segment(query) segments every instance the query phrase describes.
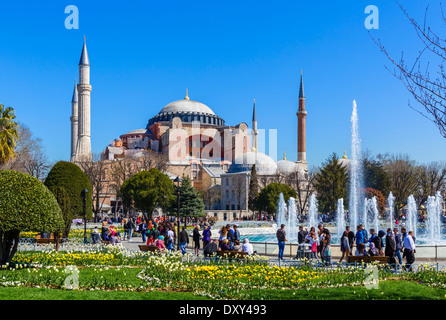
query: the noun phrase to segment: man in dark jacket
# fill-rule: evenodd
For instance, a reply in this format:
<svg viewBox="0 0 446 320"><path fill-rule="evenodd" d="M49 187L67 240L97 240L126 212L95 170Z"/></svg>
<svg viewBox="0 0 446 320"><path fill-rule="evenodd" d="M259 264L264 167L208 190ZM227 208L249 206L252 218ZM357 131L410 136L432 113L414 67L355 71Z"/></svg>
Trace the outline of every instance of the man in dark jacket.
<svg viewBox="0 0 446 320"><path fill-rule="evenodd" d="M394 236L392 232L391 228L388 228L385 240L385 256L388 256L389 258L389 264L394 264L396 263L395 258L396 244Z"/></svg>
<svg viewBox="0 0 446 320"><path fill-rule="evenodd" d="M205 257L209 257L213 255L214 253L218 251L218 239L214 239L214 241L212 241L204 247L204 249L203 253Z"/></svg>
<svg viewBox="0 0 446 320"><path fill-rule="evenodd" d="M186 246L189 242L189 239L188 234L186 230L186 226L185 228L183 225L182 230L179 235L180 246L183 256L186 252Z"/></svg>

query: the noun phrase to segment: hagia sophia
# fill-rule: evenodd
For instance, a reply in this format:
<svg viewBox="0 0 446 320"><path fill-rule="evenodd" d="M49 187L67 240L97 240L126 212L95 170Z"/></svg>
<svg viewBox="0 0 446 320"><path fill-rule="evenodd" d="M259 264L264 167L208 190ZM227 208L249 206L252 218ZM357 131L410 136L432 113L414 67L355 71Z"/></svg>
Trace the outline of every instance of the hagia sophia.
<svg viewBox="0 0 446 320"><path fill-rule="evenodd" d="M297 136L297 161L288 160L284 153L283 160L276 161L266 154L258 151L258 134L256 106L254 99L251 129L245 121L234 125L229 125L206 104L190 99L187 89L184 98L167 104L159 112L148 119L146 128L136 129L116 137L101 153L101 159L111 163L125 159L136 159L150 152L164 155L167 160L165 172L172 180L179 176L189 176L196 189L220 188L220 200L205 206L209 215L221 217L235 217L237 212L248 215L248 193L251 168L255 163L261 189L271 182L278 182L281 178L294 172L304 183L307 179L308 173L306 154L306 117L305 98L302 72L301 71L297 113L296 113L298 125ZM75 85L72 101L71 132L71 162L76 162L92 158L90 136L90 93L92 89L90 82L90 66L85 39L79 64L79 84ZM103 193L104 211L119 208L116 190Z"/></svg>

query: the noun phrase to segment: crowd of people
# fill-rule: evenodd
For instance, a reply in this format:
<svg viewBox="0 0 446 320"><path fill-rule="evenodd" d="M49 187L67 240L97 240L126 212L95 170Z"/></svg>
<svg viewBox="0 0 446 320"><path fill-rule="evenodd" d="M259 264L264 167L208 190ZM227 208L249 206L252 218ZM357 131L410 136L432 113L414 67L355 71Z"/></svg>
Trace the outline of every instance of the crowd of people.
<svg viewBox="0 0 446 320"><path fill-rule="evenodd" d="M380 229L377 233L374 228L369 229L370 235L361 223L359 224L355 233L347 226L340 239L340 247L342 255L339 261L341 263L344 259L348 263L348 256L352 255L359 256L384 256L388 257L389 264L394 265L397 263L402 265L402 259L406 257L406 264L403 266L408 270L412 270L412 265L415 261L415 254L416 250L415 243L415 239L412 229L408 233L405 227L401 227L401 234L397 228L388 228L386 232ZM311 257L326 264L331 264L331 238L330 231L321 224L317 226L317 230L313 227L309 229L299 226L298 236L299 250L303 250L302 245L306 244L310 247ZM282 260L286 239L285 225L283 223L276 234L279 248L278 258ZM357 249L353 252L354 246Z"/></svg>

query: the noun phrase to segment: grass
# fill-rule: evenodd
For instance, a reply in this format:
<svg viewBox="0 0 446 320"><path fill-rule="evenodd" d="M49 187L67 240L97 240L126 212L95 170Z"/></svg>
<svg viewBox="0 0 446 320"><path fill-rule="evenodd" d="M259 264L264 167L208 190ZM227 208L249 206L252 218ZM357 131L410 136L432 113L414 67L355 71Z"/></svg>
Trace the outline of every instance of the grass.
<svg viewBox="0 0 446 320"><path fill-rule="evenodd" d="M442 289L429 287L412 281L402 280L387 280L380 282L379 289L367 289L363 287L318 288L295 290L274 290L275 295L275 299L280 300L446 300L446 290ZM156 291L147 291L143 292L129 291L124 292L118 291L86 290L87 291L39 288L17 287L0 287L0 300L210 300L205 297L197 296L190 292Z"/></svg>
<svg viewBox="0 0 446 320"><path fill-rule="evenodd" d="M140 292L103 291L91 291L69 290L55 289L39 288L17 287L0 287L0 300L205 300L206 298L200 296L196 296L188 292L168 292L162 291Z"/></svg>

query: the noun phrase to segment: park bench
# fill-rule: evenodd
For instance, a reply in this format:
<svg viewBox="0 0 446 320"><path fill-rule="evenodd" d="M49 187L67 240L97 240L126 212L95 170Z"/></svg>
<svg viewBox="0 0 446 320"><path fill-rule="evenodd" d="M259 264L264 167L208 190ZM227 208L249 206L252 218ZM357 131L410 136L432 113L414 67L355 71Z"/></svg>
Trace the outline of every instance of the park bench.
<svg viewBox="0 0 446 320"><path fill-rule="evenodd" d="M52 233L50 238L42 238L40 234L39 234L35 236L36 244L50 244L50 243L54 244L55 242L54 235L53 237Z"/></svg>
<svg viewBox="0 0 446 320"><path fill-rule="evenodd" d="M153 245L139 245L139 247L141 251L150 252L160 252L160 249L157 247Z"/></svg>
<svg viewBox="0 0 446 320"><path fill-rule="evenodd" d="M249 255L248 254L247 252L237 251L217 251L216 253L218 258L227 258L231 260L232 259L242 259L247 258L245 257Z"/></svg>
<svg viewBox="0 0 446 320"><path fill-rule="evenodd" d="M369 263L378 262L378 264L387 264L389 261L389 257L387 256L348 256L348 263L351 264L359 264L363 262L365 263Z"/></svg>

